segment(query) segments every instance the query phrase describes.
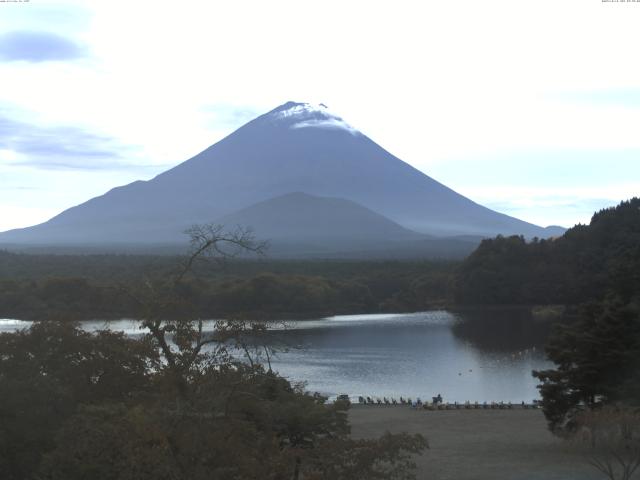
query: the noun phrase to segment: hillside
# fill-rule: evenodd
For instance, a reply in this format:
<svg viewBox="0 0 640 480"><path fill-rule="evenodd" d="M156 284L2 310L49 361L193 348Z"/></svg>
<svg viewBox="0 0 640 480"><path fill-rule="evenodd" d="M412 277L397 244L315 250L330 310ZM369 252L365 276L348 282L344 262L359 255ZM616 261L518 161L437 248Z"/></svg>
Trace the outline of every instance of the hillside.
<svg viewBox="0 0 640 480"><path fill-rule="evenodd" d="M630 301L640 293L640 198L634 198L615 207L602 210L594 214L589 225L578 225L570 229L561 237L551 240L539 240L528 242L521 237L499 237L482 241L477 250L465 260L458 270L455 291L456 301L461 304L575 304L598 299L611 292L615 292L625 302Z"/></svg>
<svg viewBox="0 0 640 480"><path fill-rule="evenodd" d="M424 236L406 229L394 222L352 201L336 198L319 197L297 192L284 195L261 202L221 218L220 223L227 225L251 225L257 238L266 239L273 243L289 242L293 239L300 243L317 244L320 248L324 245L340 246L358 248L384 243L403 242L425 238Z"/></svg>

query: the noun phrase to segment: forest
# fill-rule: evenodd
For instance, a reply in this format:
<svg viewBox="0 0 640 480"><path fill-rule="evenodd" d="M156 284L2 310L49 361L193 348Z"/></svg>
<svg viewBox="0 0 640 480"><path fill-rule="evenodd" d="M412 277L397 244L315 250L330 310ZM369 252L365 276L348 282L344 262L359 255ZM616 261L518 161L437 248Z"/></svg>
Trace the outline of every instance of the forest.
<svg viewBox="0 0 640 480"><path fill-rule="evenodd" d="M267 257L249 260L230 259L221 264L214 260L201 259L193 265L193 273L185 283L200 318L218 318L232 316L238 318L306 318L337 314L416 311L443 306L450 301L452 276L455 263L447 261L342 261L338 260L296 261L271 260ZM128 292L138 290L149 280L162 282L181 267L184 258L175 256L131 255L36 255L0 252L0 317L28 320L63 319L69 320L139 318L141 311Z"/></svg>
<svg viewBox="0 0 640 480"><path fill-rule="evenodd" d="M634 198L613 208L605 209L595 213L589 225L578 225L570 229L561 237L553 239L534 239L528 242L523 238L517 236L486 239L479 246L458 268L455 275L454 302L460 304L497 305L513 304L526 305L547 305L552 304L577 305L587 301L603 299L609 293L614 293L629 301L640 292L640 199Z"/></svg>

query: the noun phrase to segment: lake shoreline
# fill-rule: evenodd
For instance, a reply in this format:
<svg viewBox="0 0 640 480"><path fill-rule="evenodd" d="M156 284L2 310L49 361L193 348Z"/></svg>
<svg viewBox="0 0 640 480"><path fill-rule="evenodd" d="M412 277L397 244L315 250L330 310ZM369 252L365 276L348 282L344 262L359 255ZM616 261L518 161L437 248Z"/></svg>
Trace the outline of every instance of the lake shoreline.
<svg viewBox="0 0 640 480"><path fill-rule="evenodd" d="M348 309L325 310L298 312L271 312L267 313L251 312L225 312L213 317L228 318L240 321L263 322L288 321L307 321L339 316L354 315L396 315L417 314L430 311L445 311L462 314L475 311L498 312L504 313L513 312L527 312L531 314L533 320L545 322L553 322L559 320L567 306L552 304L532 304L468 305L452 303L439 303L427 304L421 309L417 310L400 308L392 310L384 309L356 310ZM0 318L0 320L15 320L27 322L44 321L94 322L114 322L132 319L126 316L118 316L96 317L80 319L74 318L69 319L33 318L29 315L19 319L14 317Z"/></svg>

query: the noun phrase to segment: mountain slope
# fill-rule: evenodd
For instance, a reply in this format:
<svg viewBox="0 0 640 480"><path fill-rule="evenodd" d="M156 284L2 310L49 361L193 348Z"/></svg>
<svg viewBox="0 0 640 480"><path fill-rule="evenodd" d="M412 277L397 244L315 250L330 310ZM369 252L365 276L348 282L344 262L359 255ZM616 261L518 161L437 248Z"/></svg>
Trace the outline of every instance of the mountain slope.
<svg viewBox="0 0 640 480"><path fill-rule="evenodd" d="M319 243L332 242L338 243L343 242L356 244L416 240L426 237L406 229L379 214L348 200L314 196L299 192L295 192L261 202L221 218L219 222L228 225L250 225L257 237L270 240L298 240L311 241Z"/></svg>
<svg viewBox="0 0 640 480"><path fill-rule="evenodd" d="M63 244L148 243L171 243L183 241L182 231L191 224L219 220L234 212L259 202L293 192L350 200L378 213L411 230L434 235L471 235L522 234L526 236L548 236L544 229L483 207L460 195L393 156L324 107L289 102L257 118L194 157L146 182L140 181L118 188L65 211L43 224L0 234L0 243Z"/></svg>
<svg viewBox="0 0 640 480"><path fill-rule="evenodd" d="M279 257L350 257L369 258L373 257L402 258L427 255L442 257L461 257L469 253L480 240L463 242L453 239L447 239L446 246L431 237L408 230L387 218L351 201L337 198L321 197L295 192L261 202L221 218L220 222L230 227L251 225L257 238L269 241L269 255Z"/></svg>

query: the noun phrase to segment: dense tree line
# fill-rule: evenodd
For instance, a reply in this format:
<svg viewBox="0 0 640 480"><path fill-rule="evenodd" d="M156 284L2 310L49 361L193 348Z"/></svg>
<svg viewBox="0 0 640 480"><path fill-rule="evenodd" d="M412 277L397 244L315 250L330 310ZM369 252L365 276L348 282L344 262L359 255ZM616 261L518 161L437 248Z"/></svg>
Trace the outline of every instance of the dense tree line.
<svg viewBox="0 0 640 480"><path fill-rule="evenodd" d="M627 301L640 291L640 199L634 198L616 207L602 210L594 214L589 225L578 225L568 230L562 237L546 240L534 239L528 243L523 237L501 237L484 240L479 246L460 266L456 274L454 293L456 303L484 305L489 304L577 304L603 298L610 292L614 292Z"/></svg>
<svg viewBox="0 0 640 480"><path fill-rule="evenodd" d="M540 389L544 411L551 430L556 433L565 434L574 432L579 424L579 418L585 410L601 407L606 404L636 407L640 406L640 301L626 303L618 296L610 296L604 301L587 303L572 309L566 316L563 322L556 325L546 347L547 357L555 363L555 368L533 373L541 382Z"/></svg>
<svg viewBox="0 0 640 480"><path fill-rule="evenodd" d="M261 318L278 317L309 317L333 314L391 311L414 311L443 305L450 301L450 287L453 264L444 262L325 262L231 261L222 266L200 259L193 266L193 274L183 282L182 288L189 290L192 302L199 318L218 318L226 316ZM0 251L0 317L30 320L61 319L68 320L138 318L141 314L139 307L128 292L144 289L148 281L164 283L175 274L177 257L23 255ZM136 277L135 268L141 268Z"/></svg>
<svg viewBox="0 0 640 480"><path fill-rule="evenodd" d="M142 276L165 276L173 274L185 255L89 254L37 254L0 250L0 280L30 280L55 276L93 279L97 281L113 281L124 282L138 279ZM412 276L431 271L449 271L459 263L454 261L434 260L365 260L331 259L301 260L271 259L267 247L264 256L228 259L221 262L199 261L193 265L192 272L196 277L208 280L242 278L247 278L267 272L277 275L312 275L334 280L354 278L374 278L383 276L387 279Z"/></svg>

